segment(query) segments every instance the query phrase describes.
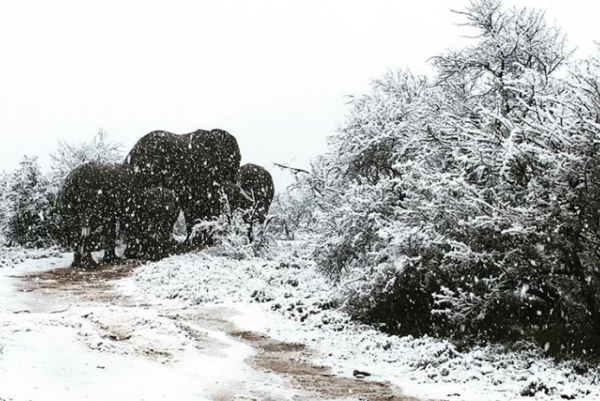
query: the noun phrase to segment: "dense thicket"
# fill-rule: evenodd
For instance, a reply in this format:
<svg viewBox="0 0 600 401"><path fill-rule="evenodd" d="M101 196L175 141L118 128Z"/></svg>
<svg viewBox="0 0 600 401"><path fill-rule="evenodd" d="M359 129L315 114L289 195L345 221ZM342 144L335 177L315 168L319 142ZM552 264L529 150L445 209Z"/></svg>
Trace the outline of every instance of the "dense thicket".
<svg viewBox="0 0 600 401"><path fill-rule="evenodd" d="M316 191L320 224L316 255L325 270L340 281L345 305L358 318L383 325L389 331L407 334L443 334L466 340L488 339L509 340L533 339L553 353L600 353L600 158L600 64L598 60L572 61L559 31L546 24L543 13L522 9L505 10L498 0L480 0L459 14L474 33L474 45L433 58L436 75L431 80L404 72L391 73L373 83L371 94L353 99L349 115L341 130L331 137L329 151L315 163L309 185Z"/></svg>

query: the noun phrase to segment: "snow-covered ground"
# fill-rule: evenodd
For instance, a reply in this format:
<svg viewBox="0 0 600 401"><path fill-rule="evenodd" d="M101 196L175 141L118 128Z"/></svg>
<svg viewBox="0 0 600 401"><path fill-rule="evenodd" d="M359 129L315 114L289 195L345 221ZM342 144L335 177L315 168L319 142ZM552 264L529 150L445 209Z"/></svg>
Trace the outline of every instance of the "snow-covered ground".
<svg viewBox="0 0 600 401"><path fill-rule="evenodd" d="M317 350L322 362L339 374L351 376L355 369L372 373L373 379L390 381L402 388L408 395L430 398L482 401L517 400L560 400L565 399L600 400L599 369L588 367L587 373L579 374L581 366L574 363L557 363L542 356L537 350L510 352L498 346L481 347L461 353L449 342L431 338L400 337L387 335L367 326L351 322L345 313L332 307L335 296L330 285L308 258L301 242L293 243L281 243L276 257L271 260L256 258L236 260L212 251L169 258L157 263L148 264L135 271L131 290L164 299L173 299L186 306L215 303L233 304L245 312L235 320L236 324L281 340L304 343Z"/></svg>
<svg viewBox="0 0 600 401"><path fill-rule="evenodd" d="M273 340L262 352L271 348L289 348L291 352L267 355L266 362L276 365L275 356L291 359L286 364L315 368L318 376L329 377L330 373L319 370L321 365L329 366L333 374L352 378L348 383L369 381L390 382L401 388L405 394L426 399L464 400L600 400L597 368L578 375L573 363L558 364L534 352L509 352L495 346L460 352L447 341L426 338L394 337L350 321L344 312L335 308L335 293L328 282L305 255L308 251L302 242L283 242L270 258L243 257L243 253L231 257L217 249L174 257L135 268L131 277L119 279L106 286L90 286L89 279L60 284L44 276L25 276L68 265L70 257L56 252L32 253L21 251L0 252L0 299L0 400L185 400L266 400L361 399L350 393L343 397L305 391L293 377L293 369L269 369L256 362L260 350L250 342ZM353 378L353 370L366 371L373 375L363 380Z"/></svg>
<svg viewBox="0 0 600 401"><path fill-rule="evenodd" d="M171 309L168 302L141 304L121 295L119 289L110 289L111 297L95 297L107 289L88 286L88 279L63 287L44 278L22 279L51 269L69 266L70 256L51 253L49 258L31 259L31 255L21 255L16 264L7 263L0 271L0 400L22 401L141 400L232 400L292 399L302 393L289 388L283 378L271 373L255 369L246 362L254 353L252 347L229 336L218 323L238 312L221 309L202 308L202 314L188 319L180 318L184 312L181 308ZM84 289L85 297L80 294L79 289Z"/></svg>

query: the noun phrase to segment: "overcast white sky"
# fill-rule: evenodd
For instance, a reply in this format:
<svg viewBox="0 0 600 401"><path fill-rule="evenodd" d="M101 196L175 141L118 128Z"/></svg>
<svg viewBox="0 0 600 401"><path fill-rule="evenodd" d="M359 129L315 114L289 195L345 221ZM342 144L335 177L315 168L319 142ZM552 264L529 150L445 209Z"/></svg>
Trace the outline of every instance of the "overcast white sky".
<svg viewBox="0 0 600 401"><path fill-rule="evenodd" d="M142 135L159 128L180 134L198 129L224 128L237 137L242 151L242 163L257 162L275 173L278 186L286 182L282 173L274 171L272 162L283 162L302 167L325 148L325 139L344 119L346 95L365 93L371 80L382 75L388 69L409 68L415 72L429 72L427 59L449 48L457 48L466 42L459 37L466 32L455 25L462 19L448 10L466 8L469 0L366 0L362 1L340 0L158 0L48 1L0 0L0 170L14 170L23 155L39 155L43 167L49 166L48 154L55 149L59 140L72 142L88 140L102 127L112 140L122 142L127 152ZM590 54L599 35L600 0L511 0L504 3L547 9L548 20L562 27L568 35L570 45L579 47L578 55Z"/></svg>

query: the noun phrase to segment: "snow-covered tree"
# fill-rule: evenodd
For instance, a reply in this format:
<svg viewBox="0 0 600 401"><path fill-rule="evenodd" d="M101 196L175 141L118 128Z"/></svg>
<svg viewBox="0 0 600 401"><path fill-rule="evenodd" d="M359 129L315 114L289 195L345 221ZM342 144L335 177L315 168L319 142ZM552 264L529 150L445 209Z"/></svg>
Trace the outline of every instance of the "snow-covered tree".
<svg viewBox="0 0 600 401"><path fill-rule="evenodd" d="M9 175L3 172L0 175L0 245L5 244L7 240L7 235L8 223L10 216L10 205L8 197L10 186Z"/></svg>
<svg viewBox="0 0 600 401"><path fill-rule="evenodd" d="M54 217L54 198L49 189L48 181L43 177L36 157L29 157L25 156L20 163L20 167L12 174L6 186L8 191L5 196L7 217L6 238L12 242L27 246L46 246L53 243L52 238L56 232Z"/></svg>
<svg viewBox="0 0 600 401"><path fill-rule="evenodd" d="M103 130L99 130L97 134L93 137L91 141L85 141L78 143L59 142L58 149L50 155L52 160L51 169L49 177L50 181L56 184L60 184L72 170L83 163L93 161L103 163L117 163L123 161L122 144L109 141L107 132Z"/></svg>
<svg viewBox="0 0 600 401"><path fill-rule="evenodd" d="M467 335L503 338L517 338L524 334L549 342L549 346L582 351L587 347L599 350L600 326L597 269L593 255L600 250L591 238L599 236L597 217L597 154L598 128L590 122L597 121L597 99L589 99L585 82L578 89L570 81L578 81L576 72L565 80L567 55L559 31L547 26L540 12L525 10L504 11L498 1L485 0L472 5L465 14L469 24L481 32L475 46L434 59L438 72L438 87L443 95L439 116L430 124L432 136L444 144L430 160L440 161L443 169L427 169L427 191L419 196L422 209L445 245L436 263L443 267L448 283L437 295L438 311L448 318L454 330L465 330ZM553 337L548 333L560 326L559 334Z"/></svg>
<svg viewBox="0 0 600 401"><path fill-rule="evenodd" d="M359 318L385 324L389 330L415 334L440 333L467 338L534 339L547 344L554 351L600 352L599 201L600 167L597 155L600 139L598 61L571 62L559 30L547 25L541 12L523 9L505 10L498 0L479 0L460 14L477 33L474 45L432 59L438 75L431 81L405 73L391 74L374 83L371 94L353 100L347 122L331 139L329 152L318 160L311 176L320 187L321 235L317 242L317 256L323 268L340 279L345 304Z"/></svg>
<svg viewBox="0 0 600 401"><path fill-rule="evenodd" d="M316 209L317 205L314 199L314 192L311 186L311 181L312 177L308 171L297 169L291 169L295 177L295 182L286 188L286 190L275 195L270 209L270 213L273 217L271 224L272 232L284 239L291 240L299 239L308 235L312 234L316 225L317 213Z"/></svg>

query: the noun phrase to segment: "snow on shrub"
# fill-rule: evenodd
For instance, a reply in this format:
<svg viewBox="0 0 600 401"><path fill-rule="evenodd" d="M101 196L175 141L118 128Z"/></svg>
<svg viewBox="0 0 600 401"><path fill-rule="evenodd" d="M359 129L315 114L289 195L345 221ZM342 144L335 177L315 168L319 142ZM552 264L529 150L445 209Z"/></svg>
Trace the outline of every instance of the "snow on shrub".
<svg viewBox="0 0 600 401"><path fill-rule="evenodd" d="M42 174L36 157L31 158L26 156L20 161L20 167L9 176L5 188L6 192L2 197L4 213L4 230L7 242L30 247L46 247L55 243L53 239L59 235L55 205L56 196L50 189L49 181Z"/></svg>
<svg viewBox="0 0 600 401"><path fill-rule="evenodd" d="M244 220L242 211L235 211L231 212L227 212L211 220L198 222L193 228L191 236L193 238L199 236L202 242L210 244L212 246L206 251L213 255L226 256L238 260L248 259L259 256L268 257L271 253L271 248L275 243L270 231L270 224L272 220L272 216L268 216L262 225L256 222L251 227ZM250 229L252 229L252 236L250 236Z"/></svg>
<svg viewBox="0 0 600 401"><path fill-rule="evenodd" d="M294 173L295 182L288 187L285 191L277 193L274 198L270 210L271 213L274 217L271 223L271 231L280 239L292 240L309 238L314 233L314 230L317 225L318 214L315 208L319 205L313 200L314 194L310 184L311 177L307 171L299 170Z"/></svg>
<svg viewBox="0 0 600 401"><path fill-rule="evenodd" d="M330 140L330 150L317 161L312 172L312 185L319 190L320 233L315 254L322 269L340 281L343 301L352 315L372 323L382 323L389 331L407 334L440 333L464 340L492 339L505 340L534 339L552 353L587 354L600 352L600 242L600 157L600 90L598 61L569 62L560 31L547 25L541 12L522 9L504 10L498 0L480 0L461 14L478 34L474 45L432 59L438 73L432 81L406 73L391 73L374 83L370 94L353 100L347 122Z"/></svg>
<svg viewBox="0 0 600 401"><path fill-rule="evenodd" d="M0 246L0 267L12 267L30 259L41 259L58 257L62 256L61 250L56 247L44 248L26 248L19 246L14 246L10 247L4 246Z"/></svg>
<svg viewBox="0 0 600 401"><path fill-rule="evenodd" d="M222 304L245 311L249 301L266 314L260 321L268 335L280 340L307 344L318 363L331 367L335 374L350 375L354 369L366 370L382 381L388 380L406 390L407 394L426 399L497 400L522 399L520 394L541 400L578 399L595 401L600 395L600 389L597 383L598 367L584 362L557 362L545 357L528 343L520 343L511 350L498 346L477 346L467 349L457 346L446 340L425 336L419 337L390 335L352 320L341 305L335 302L337 286L322 275L311 257L313 244L306 241L283 241L278 244L276 256L272 259L256 257L239 260L206 252L191 253L168 258L142 266L134 271L133 278L140 294L173 300L183 306Z"/></svg>
<svg viewBox="0 0 600 401"><path fill-rule="evenodd" d="M74 169L80 165L87 162L112 163L119 163L123 161L124 157L121 143L109 142L107 132L101 129L89 142L85 141L78 143L74 143L60 142L57 150L51 154L52 163L49 178L56 186L60 186L69 173Z"/></svg>

